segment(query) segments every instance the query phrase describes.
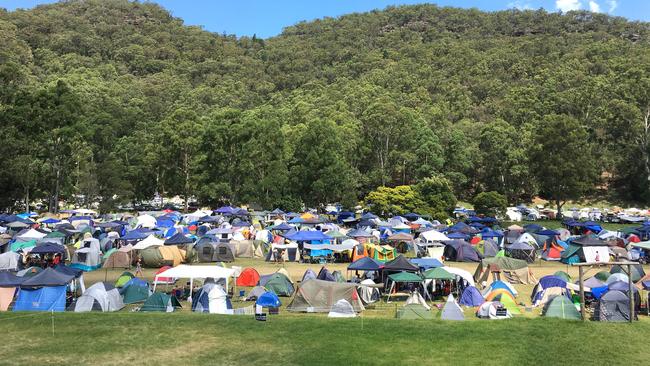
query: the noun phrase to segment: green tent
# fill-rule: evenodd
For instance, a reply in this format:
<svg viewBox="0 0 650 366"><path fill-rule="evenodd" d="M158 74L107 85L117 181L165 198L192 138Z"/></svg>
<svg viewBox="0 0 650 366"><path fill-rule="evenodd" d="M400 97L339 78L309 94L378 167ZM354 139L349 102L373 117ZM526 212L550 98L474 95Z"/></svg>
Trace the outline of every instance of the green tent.
<svg viewBox="0 0 650 366"><path fill-rule="evenodd" d="M388 276L388 278L397 283L422 282L422 278L418 275L413 273L402 271L404 272L395 273Z"/></svg>
<svg viewBox="0 0 650 366"><path fill-rule="evenodd" d="M500 295L496 297L498 297L498 301L513 315L520 315L521 311L514 300L509 296L504 296ZM497 298L494 299L497 300Z"/></svg>
<svg viewBox="0 0 650 366"><path fill-rule="evenodd" d="M47 238L65 238L65 235L61 232L58 231L54 231L49 233L44 237Z"/></svg>
<svg viewBox="0 0 650 366"><path fill-rule="evenodd" d="M10 251L16 252L23 249L30 248L36 246L36 240L28 240L30 241L20 242L16 242L12 243L10 247Z"/></svg>
<svg viewBox="0 0 650 366"><path fill-rule="evenodd" d="M154 293L146 300L140 311L147 312L173 312L177 308L182 308L176 297L163 293Z"/></svg>
<svg viewBox="0 0 650 366"><path fill-rule="evenodd" d="M427 310L423 305L414 303L415 304L408 304L397 310L396 318L401 319L433 319L433 315L431 311Z"/></svg>
<svg viewBox="0 0 650 366"><path fill-rule="evenodd" d="M569 274L563 271L558 271L554 273L554 276L558 277L566 281L567 282L571 282L571 278Z"/></svg>
<svg viewBox="0 0 650 366"><path fill-rule="evenodd" d="M122 294L123 296L123 301L125 304L129 304L141 302L146 301L150 295L148 287L133 285L131 285L126 288Z"/></svg>
<svg viewBox="0 0 650 366"><path fill-rule="evenodd" d="M426 279L447 280L454 280L456 276L452 274L447 271L443 268L441 267L437 267L439 268L433 268L428 270L424 272L424 278Z"/></svg>
<svg viewBox="0 0 650 366"><path fill-rule="evenodd" d="M121 287L125 285L128 281L135 277L133 274L127 271L124 271L118 278L115 283L115 287Z"/></svg>
<svg viewBox="0 0 650 366"><path fill-rule="evenodd" d="M631 277L633 282L637 282L638 281L645 276L645 272L644 272L642 267L640 264L636 264L631 266L631 273L632 271ZM624 272L628 269L626 267L625 271L619 265L615 265L611 268L610 273L613 274L618 273L622 273L628 275Z"/></svg>
<svg viewBox="0 0 650 366"><path fill-rule="evenodd" d="M289 297L293 295L294 291L294 287L290 280L282 273L274 273L269 279L266 283L262 284L267 290L273 292L278 296L284 296Z"/></svg>
<svg viewBox="0 0 650 366"><path fill-rule="evenodd" d="M505 251L502 249L500 250L496 253L495 257L505 257Z"/></svg>
<svg viewBox="0 0 650 366"><path fill-rule="evenodd" d="M328 231L326 234L331 237L335 239L339 239L348 238L346 235L341 233L342 232L336 231Z"/></svg>
<svg viewBox="0 0 650 366"><path fill-rule="evenodd" d="M581 316L572 301L565 296L559 295L561 296L554 296L551 300L547 302L542 311L542 315L546 317L554 317L564 319L576 320L580 320Z"/></svg>
<svg viewBox="0 0 650 366"><path fill-rule="evenodd" d="M497 256L490 258L485 258L481 260L481 264L484 268L488 268L490 264L491 265L495 265L499 268L503 270L516 270L528 267L528 263L524 260L517 259L508 257L501 256Z"/></svg>
<svg viewBox="0 0 650 366"><path fill-rule="evenodd" d="M605 271L601 271L597 273L593 276L597 279L603 282L606 282L607 280L611 275L609 272Z"/></svg>

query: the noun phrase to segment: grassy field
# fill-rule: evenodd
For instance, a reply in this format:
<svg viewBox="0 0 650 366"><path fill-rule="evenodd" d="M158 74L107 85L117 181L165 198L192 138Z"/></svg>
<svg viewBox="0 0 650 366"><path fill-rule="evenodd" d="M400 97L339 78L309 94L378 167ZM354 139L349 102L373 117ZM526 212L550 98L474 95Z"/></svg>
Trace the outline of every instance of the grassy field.
<svg viewBox="0 0 650 366"><path fill-rule="evenodd" d="M646 343L648 323L624 324L587 323L544 319L515 319L504 321L451 322L439 321L408 321L392 319L329 319L317 316L290 317L281 315L272 317L266 322L258 322L248 315L239 317L185 313L163 314L118 313L106 314L88 313L22 314L0 314L0 326L6 335L0 343L0 364L12 365L27 364L131 364L156 365L173 363L185 365L204 364L233 365L330 365L461 364L465 365L530 364L642 364L647 362Z"/></svg>

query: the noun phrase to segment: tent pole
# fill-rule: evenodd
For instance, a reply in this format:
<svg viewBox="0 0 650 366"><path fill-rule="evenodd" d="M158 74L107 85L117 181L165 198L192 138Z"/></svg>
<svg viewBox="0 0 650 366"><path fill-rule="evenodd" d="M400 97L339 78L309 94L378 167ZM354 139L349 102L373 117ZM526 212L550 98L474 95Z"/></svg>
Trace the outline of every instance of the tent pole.
<svg viewBox="0 0 650 366"><path fill-rule="evenodd" d="M193 284L193 278L190 278L190 289L188 299L189 302L192 303ZM227 280L226 282L226 287L227 285Z"/></svg>
<svg viewBox="0 0 650 366"><path fill-rule="evenodd" d="M629 299L630 313L630 317L629 322L631 323L634 321L635 315L633 284L631 273L631 264L627 265L629 292Z"/></svg>
<svg viewBox="0 0 650 366"><path fill-rule="evenodd" d="M155 276L154 279L154 284L153 293L157 292L156 291L156 288L158 280L158 276Z"/></svg>
<svg viewBox="0 0 650 366"><path fill-rule="evenodd" d="M578 266L579 272L579 284L580 298L580 302L581 306L580 307L582 320L585 321L587 320L586 317L585 301L585 297L583 279L583 266Z"/></svg>

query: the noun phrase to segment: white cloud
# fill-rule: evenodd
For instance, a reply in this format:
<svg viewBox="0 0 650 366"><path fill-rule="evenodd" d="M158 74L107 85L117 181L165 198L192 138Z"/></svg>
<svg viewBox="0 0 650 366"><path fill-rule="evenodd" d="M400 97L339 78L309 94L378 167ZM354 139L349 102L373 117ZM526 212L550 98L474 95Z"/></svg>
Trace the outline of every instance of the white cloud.
<svg viewBox="0 0 650 366"><path fill-rule="evenodd" d="M512 8L520 10L532 10L533 8L530 2L528 1L515 0L507 4L508 8Z"/></svg>
<svg viewBox="0 0 650 366"><path fill-rule="evenodd" d="M590 11L596 13L600 13L601 11L600 5L596 2L592 0L593 1L589 1L589 7Z"/></svg>
<svg viewBox="0 0 650 366"><path fill-rule="evenodd" d="M574 10L578 10L582 8L582 5L580 0L556 0L555 5L556 3L556 8L562 11L562 12L566 12Z"/></svg>
<svg viewBox="0 0 650 366"><path fill-rule="evenodd" d="M610 14L614 12L618 6L618 1L616 0L610 0L606 2L609 6L608 13L610 13Z"/></svg>

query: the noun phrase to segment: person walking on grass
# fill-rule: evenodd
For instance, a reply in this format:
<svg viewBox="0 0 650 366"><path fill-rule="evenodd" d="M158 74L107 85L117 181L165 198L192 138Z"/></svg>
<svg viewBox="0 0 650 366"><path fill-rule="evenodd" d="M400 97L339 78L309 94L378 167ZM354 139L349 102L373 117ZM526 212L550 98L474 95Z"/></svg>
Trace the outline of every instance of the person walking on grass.
<svg viewBox="0 0 650 366"><path fill-rule="evenodd" d="M136 266L136 271L135 276L138 277L142 277L142 272L141 257L139 256L137 257Z"/></svg>

